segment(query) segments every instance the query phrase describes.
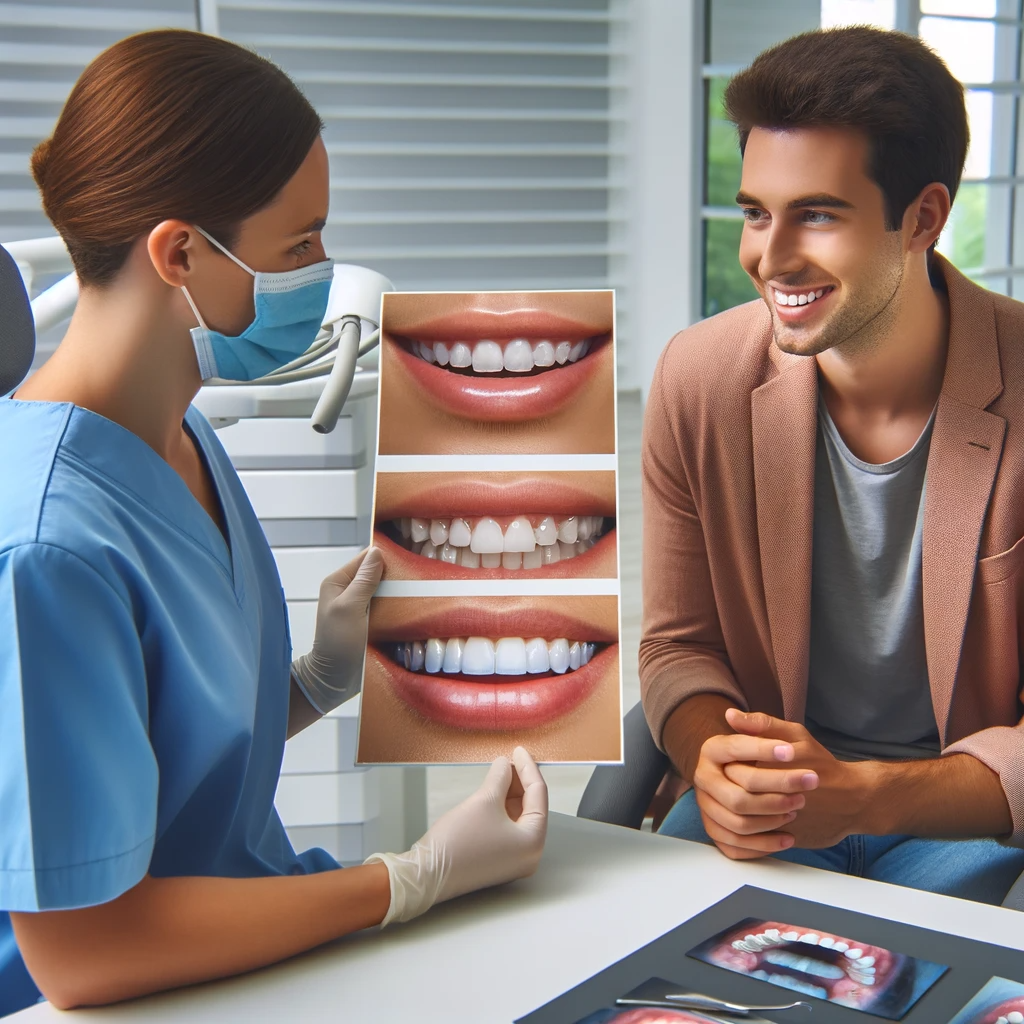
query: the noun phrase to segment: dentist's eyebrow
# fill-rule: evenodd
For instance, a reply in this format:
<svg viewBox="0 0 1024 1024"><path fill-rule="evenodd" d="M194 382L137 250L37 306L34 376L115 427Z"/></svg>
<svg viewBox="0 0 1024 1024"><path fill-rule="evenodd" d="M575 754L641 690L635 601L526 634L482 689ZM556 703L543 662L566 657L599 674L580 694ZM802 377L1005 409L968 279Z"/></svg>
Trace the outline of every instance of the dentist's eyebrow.
<svg viewBox="0 0 1024 1024"><path fill-rule="evenodd" d="M322 217L316 219L298 231L292 234L295 236L321 231L326 225L326 218Z"/></svg>
<svg viewBox="0 0 1024 1024"><path fill-rule="evenodd" d="M853 209L855 205L828 192L801 197L787 204L787 209L792 210L811 208ZM757 198L741 191L736 196L735 200L738 205L747 206L762 207L763 205Z"/></svg>

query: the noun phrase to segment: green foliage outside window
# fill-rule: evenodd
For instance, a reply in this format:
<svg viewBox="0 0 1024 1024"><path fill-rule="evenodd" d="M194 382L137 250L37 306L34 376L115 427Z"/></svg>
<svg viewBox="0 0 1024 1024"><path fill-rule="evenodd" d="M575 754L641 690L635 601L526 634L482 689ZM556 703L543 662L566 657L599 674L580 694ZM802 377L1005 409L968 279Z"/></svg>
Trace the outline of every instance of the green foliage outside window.
<svg viewBox="0 0 1024 1024"><path fill-rule="evenodd" d="M757 297L757 293L738 261L738 248L743 221L731 219L710 219L705 222L704 243L704 316L709 316ZM735 208L735 196L739 188L741 173L741 160L734 126L724 118L722 100L728 79L716 78L708 81L707 146L705 200L708 205Z"/></svg>

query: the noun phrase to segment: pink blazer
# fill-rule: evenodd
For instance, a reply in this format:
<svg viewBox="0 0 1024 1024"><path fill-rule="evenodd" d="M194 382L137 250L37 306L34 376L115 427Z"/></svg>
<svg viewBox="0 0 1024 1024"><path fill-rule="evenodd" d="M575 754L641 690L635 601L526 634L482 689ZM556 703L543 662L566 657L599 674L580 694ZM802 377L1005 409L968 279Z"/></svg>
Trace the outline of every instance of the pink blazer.
<svg viewBox="0 0 1024 1024"><path fill-rule="evenodd" d="M743 707L802 722L806 697L809 649L813 499L818 389L815 359L782 353L773 342L769 312L759 300L708 319L677 334L664 350L654 376L645 415L642 461L643 503L643 629L638 665L644 708L656 742L675 707L695 693L720 693ZM1022 614L1024 610L1024 304L981 289L937 256L950 296L949 352L928 457L922 559L925 643L932 702L945 754L964 751L997 771L1014 818L1013 845L1024 847L1024 727L1021 698Z"/></svg>

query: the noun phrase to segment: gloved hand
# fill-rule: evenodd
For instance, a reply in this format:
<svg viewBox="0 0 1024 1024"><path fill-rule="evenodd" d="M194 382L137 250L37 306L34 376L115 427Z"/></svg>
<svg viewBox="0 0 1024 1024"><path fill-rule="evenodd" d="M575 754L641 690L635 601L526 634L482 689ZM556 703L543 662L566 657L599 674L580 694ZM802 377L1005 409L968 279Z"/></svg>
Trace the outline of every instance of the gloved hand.
<svg viewBox="0 0 1024 1024"><path fill-rule="evenodd" d="M512 763L504 756L494 761L481 787L463 802L442 816L406 854L373 854L365 863L380 861L388 867L391 886L391 906L381 926L407 921L427 911L432 905L478 889L493 886L532 875L540 860L546 836L548 805L547 787L536 764L524 747L517 747L512 755L518 779L513 775Z"/></svg>
<svg viewBox="0 0 1024 1024"><path fill-rule="evenodd" d="M292 675L312 706L324 715L360 691L367 636L368 606L382 575L383 559L379 549L371 547L326 578L320 588L313 646L310 652L294 660L291 667Z"/></svg>

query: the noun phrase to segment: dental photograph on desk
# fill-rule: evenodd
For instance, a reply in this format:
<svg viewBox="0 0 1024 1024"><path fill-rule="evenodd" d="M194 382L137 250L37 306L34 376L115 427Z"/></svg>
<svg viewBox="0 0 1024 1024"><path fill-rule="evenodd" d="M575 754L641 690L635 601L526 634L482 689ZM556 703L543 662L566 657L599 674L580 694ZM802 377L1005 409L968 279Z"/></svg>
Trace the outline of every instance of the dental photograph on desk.
<svg viewBox="0 0 1024 1024"><path fill-rule="evenodd" d="M1019 982L1000 977L993 977L986 984L956 1016L950 1020L948 1024L1024 1024L1024 983Z"/></svg>
<svg viewBox="0 0 1024 1024"><path fill-rule="evenodd" d="M891 1020L900 1020L949 968L944 966L821 930L775 921L747 918L708 939L686 954L706 963L781 987L806 998L820 999Z"/></svg>

